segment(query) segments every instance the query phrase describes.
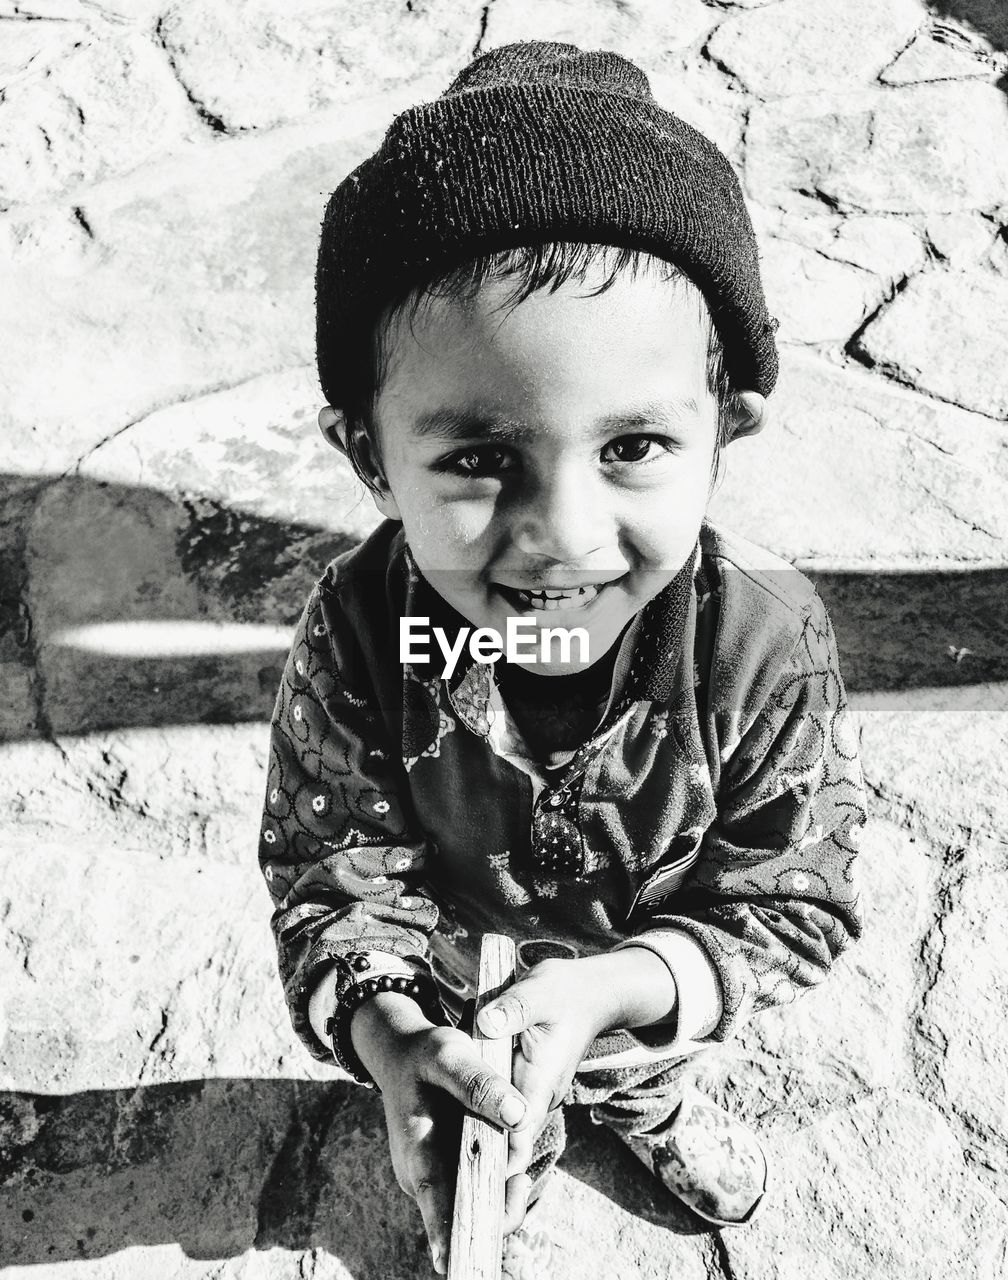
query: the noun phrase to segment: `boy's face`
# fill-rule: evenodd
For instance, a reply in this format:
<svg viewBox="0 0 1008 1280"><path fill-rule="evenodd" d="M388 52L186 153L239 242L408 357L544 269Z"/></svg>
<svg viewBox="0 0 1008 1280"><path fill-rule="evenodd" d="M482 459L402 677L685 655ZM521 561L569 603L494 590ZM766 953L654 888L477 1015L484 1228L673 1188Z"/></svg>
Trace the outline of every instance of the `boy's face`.
<svg viewBox="0 0 1008 1280"><path fill-rule="evenodd" d="M534 616L538 627L582 627L588 632L591 663L609 651L629 620L674 577L694 548L708 497L719 409L707 386L708 321L696 292L655 272L619 273L613 286L599 296L585 296L606 278L600 266L584 283L570 281L554 293L541 290L505 313L507 282L486 286L471 303L427 298L412 326L400 312L387 334L388 370L376 404L378 439L386 487L378 502L383 513L402 521L412 554L426 579L469 623L506 633L508 616ZM554 661L534 668L545 674L565 674L585 664Z"/></svg>

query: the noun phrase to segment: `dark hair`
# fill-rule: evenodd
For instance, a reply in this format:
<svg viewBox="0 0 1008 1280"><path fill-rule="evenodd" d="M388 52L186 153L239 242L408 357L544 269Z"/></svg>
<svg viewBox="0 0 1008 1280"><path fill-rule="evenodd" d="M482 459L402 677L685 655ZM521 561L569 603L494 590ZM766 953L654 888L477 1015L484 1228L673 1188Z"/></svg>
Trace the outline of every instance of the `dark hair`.
<svg viewBox="0 0 1008 1280"><path fill-rule="evenodd" d="M387 334L397 314L406 312L411 325L426 298L435 297L456 301L470 301L486 283L515 280L501 307L507 312L544 287L553 293L571 279L584 282L590 267L600 263L607 271L605 280L589 296L599 295L614 285L620 273L629 270L634 276L652 262L664 267L664 280L679 281L695 293L703 314L708 318L707 386L719 406L719 426L712 471L712 484L735 405L737 391L728 375L722 339L702 293L686 273L674 264L637 249L594 243L557 241L505 249L462 262L387 304L367 333L362 335L357 356L349 365L354 370L352 384L345 388L344 413L348 459L359 477L369 489L376 483L363 465L356 444L362 434L369 442L373 455L380 461L374 425L375 404L388 369Z"/></svg>

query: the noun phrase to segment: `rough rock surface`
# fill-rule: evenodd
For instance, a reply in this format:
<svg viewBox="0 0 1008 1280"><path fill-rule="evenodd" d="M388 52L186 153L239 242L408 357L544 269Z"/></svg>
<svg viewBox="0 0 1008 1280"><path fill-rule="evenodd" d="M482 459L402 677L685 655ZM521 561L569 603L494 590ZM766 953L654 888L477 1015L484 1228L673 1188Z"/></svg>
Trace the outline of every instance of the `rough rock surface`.
<svg viewBox="0 0 1008 1280"><path fill-rule="evenodd" d="M280 1280L403 1280L427 1273L420 1216L394 1185L379 1100L308 1057L292 1037L275 975L266 893L251 853L262 798L266 726L291 627L325 561L374 525L373 506L316 430L311 272L323 196L372 149L395 111L440 92L473 51L530 35L618 49L646 67L658 99L713 136L737 165L752 201L770 304L781 322L782 372L768 431L726 450L714 516L805 567L832 609L874 814L862 845L867 931L825 984L694 1064L696 1082L759 1128L775 1162L774 1192L753 1226L719 1236L679 1209L615 1139L573 1112L568 1150L538 1216L556 1242L556 1278L727 1280L940 1275L995 1280L1008 1268L1004 923L1008 907L1008 576L1008 333L1008 29L1001 0L627 0L214 3L205 0L0 0L0 854L0 1268L5 1280Z"/></svg>
<svg viewBox="0 0 1008 1280"><path fill-rule="evenodd" d="M1008 421L1008 362L1003 358L1008 347L1008 280L991 272L978 271L966 273L932 272L913 281L861 334L857 347L867 358L892 370L903 381L951 402Z"/></svg>
<svg viewBox="0 0 1008 1280"><path fill-rule="evenodd" d="M751 195L764 203L796 204L796 198L814 198L844 209L900 213L1002 209L1008 184L1008 111L1003 94L993 85L968 81L912 85L896 89L868 89L840 94L807 94L796 101L772 100L753 106L747 138L745 176Z"/></svg>

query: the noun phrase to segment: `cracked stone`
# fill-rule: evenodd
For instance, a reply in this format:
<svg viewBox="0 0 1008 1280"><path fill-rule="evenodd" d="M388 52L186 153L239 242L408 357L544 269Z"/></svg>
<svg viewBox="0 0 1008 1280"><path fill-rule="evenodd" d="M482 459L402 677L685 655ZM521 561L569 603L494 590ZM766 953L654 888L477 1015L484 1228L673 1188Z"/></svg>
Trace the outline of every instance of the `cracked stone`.
<svg viewBox="0 0 1008 1280"><path fill-rule="evenodd" d="M761 98L827 91L870 82L910 38L924 15L918 0L891 0L881 5L872 0L818 0L812 7L803 0L783 0L775 5L725 19L708 43L709 54L740 80L747 90Z"/></svg>
<svg viewBox="0 0 1008 1280"><path fill-rule="evenodd" d="M987 59L985 50L974 47L963 33L947 28L938 35L933 32L924 32L918 35L878 77L883 83L895 86L944 80L981 79L992 79L996 70Z"/></svg>
<svg viewBox="0 0 1008 1280"><path fill-rule="evenodd" d="M1008 365L1003 356L1008 347L1008 280L989 272L977 271L959 273L935 271L916 277L867 327L858 340L858 350L874 363L896 373L900 379L951 402L1001 420L1008 420Z"/></svg>
<svg viewBox="0 0 1008 1280"><path fill-rule="evenodd" d="M524 39L554 40L574 43L585 49L610 49L637 62L648 72L659 70L668 53L686 48L711 30L718 16L700 0L631 0L615 5L604 0L540 0L530 6L526 0L494 0L489 9L484 49Z"/></svg>
<svg viewBox="0 0 1008 1280"><path fill-rule="evenodd" d="M192 125L190 109L168 67L147 39L129 33L92 38L55 63L18 78L0 95L0 202L44 200L67 188L136 168L143 160L181 143Z"/></svg>
<svg viewBox="0 0 1008 1280"><path fill-rule="evenodd" d="M313 279L323 187L334 186L373 143L386 103L359 117L373 132L332 140L331 126L313 125L314 132L249 140L208 142L136 179L105 184L89 193L86 214L95 242L88 249L79 238L66 247L61 238L73 226L70 213L8 214L0 225L24 247L0 264L0 346L4 351L0 429L18 435L17 470L58 474L107 435L165 404L277 369L306 366L314 358ZM38 351L47 351L46 378L38 377ZM313 403L319 392L305 378L305 402Z"/></svg>
<svg viewBox="0 0 1008 1280"><path fill-rule="evenodd" d="M909 1280L928 1280L944 1273L966 1280L993 1280L1004 1264L1008 1211L969 1171L954 1133L939 1111L915 1098L899 1093L879 1096L828 1115L794 1134L783 1121L769 1133L777 1171L773 1192L759 1217L746 1230L725 1233L723 1239L734 1280L802 1280L812 1273L820 1280L875 1280L881 1274L906 1276Z"/></svg>
<svg viewBox="0 0 1008 1280"><path fill-rule="evenodd" d="M770 313L780 321L779 337L783 340L813 345L829 343L840 346L846 342L883 297L883 285L871 274L789 241L771 237L761 243L761 271Z"/></svg>
<svg viewBox="0 0 1008 1280"><path fill-rule="evenodd" d="M137 849L117 848L81 833L72 843L6 837L1 855L5 884L17 883L17 894L0 893L7 945L0 953L2 1087L50 1093L122 1088L188 1079L283 1076L285 1063L301 1077L317 1066L300 1048L290 1027L277 974L265 884L245 867L230 867L203 859L179 865Z"/></svg>
<svg viewBox="0 0 1008 1280"><path fill-rule="evenodd" d="M20 79L29 68L35 73L66 56L85 37L87 28L80 24L67 22L53 23L35 21L15 22L9 16L5 24L3 45L0 49L0 88L7 91L15 79ZM0 17L4 13L0 6Z"/></svg>
<svg viewBox="0 0 1008 1280"><path fill-rule="evenodd" d="M733 444L724 452L724 476L711 505L711 517L792 559L848 567L1000 560L1001 542L1008 534L1004 497L1008 483L1008 437L1002 425L885 382L863 370L838 366L785 348L780 383L771 400L772 424L761 436Z"/></svg>
<svg viewBox="0 0 1008 1280"><path fill-rule="evenodd" d="M863 936L840 957L822 985L802 994L794 1004L762 1012L744 1029L737 1042L728 1045L697 1072L697 1085L748 1123L759 1126L784 1117L797 1126L810 1123L819 1115L862 1099L869 1091L913 1087L913 1067L908 1042L916 989L917 959L930 914L933 867L919 840L893 822L873 821L864 833L860 871L863 883L865 924Z"/></svg>
<svg viewBox="0 0 1008 1280"><path fill-rule="evenodd" d="M745 175L750 194L763 204L801 207L810 195L850 210L881 213L945 212L998 209L1003 203L1008 181L1008 116L1004 96L992 85L971 82L929 84L845 94L808 95L797 101L773 101L753 106L747 137Z"/></svg>
<svg viewBox="0 0 1008 1280"><path fill-rule="evenodd" d="M999 841L996 867L984 869L972 853L967 855L961 885L953 891L950 907L943 916L932 962L934 977L925 995L920 1020L920 1032L931 1051L925 1053L925 1071L933 1100L965 1122L964 1144L980 1164L1002 1182L1008 1175L1008 1158L1002 1138L1008 1126L1008 1049L1004 1035L1004 1012L1008 1005L1008 980L1002 960L1005 920L1008 916L1008 847Z"/></svg>
<svg viewBox="0 0 1008 1280"><path fill-rule="evenodd" d="M991 771L991 761L1003 759L1008 748L1008 702L996 684L980 685L972 703L956 690L945 690L945 699L935 697L933 690L860 699L871 710L861 715L861 746L866 780L877 794L876 813L887 808L894 818L924 833L935 843L961 843L969 831L998 840L1008 828L1008 782L1001 771ZM946 637L954 643L965 638L963 632L977 628L972 617L960 631Z"/></svg>
<svg viewBox="0 0 1008 1280"><path fill-rule="evenodd" d="M427 0L406 6L398 0L373 0L364 8L350 0L254 0L237 10L208 0L198 0L169 8L157 26L159 35L192 99L230 130L263 129L415 78L418 71L444 79L445 85L469 59L479 32L479 5L463 6L448 0Z"/></svg>
<svg viewBox="0 0 1008 1280"><path fill-rule="evenodd" d="M974 265L993 247L997 230L995 225L987 219L970 213L932 215L926 222L926 236L935 252L953 268L962 269Z"/></svg>
<svg viewBox="0 0 1008 1280"><path fill-rule="evenodd" d="M844 216L821 211L799 215L795 212L756 205L752 207L754 225L761 242L764 236L772 236L804 246L835 260L870 272L889 286L919 270L927 261L924 246L914 226L904 219L874 215L855 214Z"/></svg>

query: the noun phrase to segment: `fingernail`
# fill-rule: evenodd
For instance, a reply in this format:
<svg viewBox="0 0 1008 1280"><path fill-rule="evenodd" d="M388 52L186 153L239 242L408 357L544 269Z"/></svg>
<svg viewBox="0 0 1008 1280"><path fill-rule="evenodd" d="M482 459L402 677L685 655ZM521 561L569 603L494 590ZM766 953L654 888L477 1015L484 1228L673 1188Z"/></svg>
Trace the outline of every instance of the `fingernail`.
<svg viewBox="0 0 1008 1280"><path fill-rule="evenodd" d="M434 1270L440 1274L444 1274L446 1270L445 1260L442 1252L436 1252L433 1257L433 1262Z"/></svg>
<svg viewBox="0 0 1008 1280"><path fill-rule="evenodd" d="M481 1028L488 1033L496 1033L502 1031L507 1023L507 1017L505 1011L498 1007L487 1007L480 1013L480 1020Z"/></svg>
<svg viewBox="0 0 1008 1280"><path fill-rule="evenodd" d="M504 1098L500 1108L500 1116L503 1123L509 1126L515 1126L524 1118L526 1111L526 1104L521 1098L515 1095L509 1095Z"/></svg>

